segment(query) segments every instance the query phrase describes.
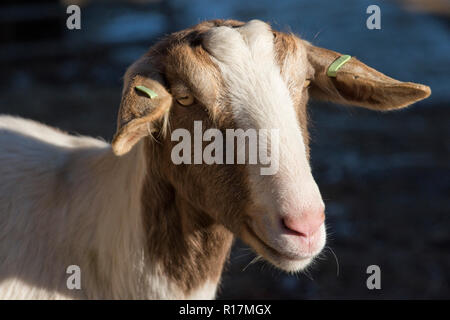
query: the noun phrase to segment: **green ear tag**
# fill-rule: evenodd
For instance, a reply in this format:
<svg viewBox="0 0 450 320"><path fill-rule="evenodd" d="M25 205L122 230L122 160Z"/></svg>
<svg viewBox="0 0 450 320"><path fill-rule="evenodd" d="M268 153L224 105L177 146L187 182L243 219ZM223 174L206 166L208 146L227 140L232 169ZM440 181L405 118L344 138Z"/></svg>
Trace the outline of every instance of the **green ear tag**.
<svg viewBox="0 0 450 320"><path fill-rule="evenodd" d="M150 89L144 86L136 86L135 89L145 94L151 99L156 98L158 96L157 93Z"/></svg>
<svg viewBox="0 0 450 320"><path fill-rule="evenodd" d="M351 56L349 55L342 55L332 63L329 67L327 71L327 76L332 77L336 77L337 72L347 61L351 59Z"/></svg>

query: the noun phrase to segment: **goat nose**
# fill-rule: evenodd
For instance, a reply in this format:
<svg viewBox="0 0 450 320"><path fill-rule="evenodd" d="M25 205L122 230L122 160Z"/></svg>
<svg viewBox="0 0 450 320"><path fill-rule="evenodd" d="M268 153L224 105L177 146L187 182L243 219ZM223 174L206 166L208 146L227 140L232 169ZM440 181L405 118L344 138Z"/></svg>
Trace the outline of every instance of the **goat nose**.
<svg viewBox="0 0 450 320"><path fill-rule="evenodd" d="M319 211L308 211L304 213L300 216L290 216L284 217L282 221L285 228L299 236L305 237L309 237L315 234L316 232L324 222L325 218L324 210L322 209Z"/></svg>

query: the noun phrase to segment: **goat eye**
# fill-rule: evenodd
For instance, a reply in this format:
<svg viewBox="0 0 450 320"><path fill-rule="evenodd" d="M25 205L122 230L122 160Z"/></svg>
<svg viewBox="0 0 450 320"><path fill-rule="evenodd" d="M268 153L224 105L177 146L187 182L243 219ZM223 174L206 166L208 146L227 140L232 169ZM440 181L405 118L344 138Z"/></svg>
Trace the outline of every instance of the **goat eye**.
<svg viewBox="0 0 450 320"><path fill-rule="evenodd" d="M307 79L304 81L304 86L303 84L304 88L308 88L310 85L311 81Z"/></svg>
<svg viewBox="0 0 450 320"><path fill-rule="evenodd" d="M188 106L194 103L194 97L192 95L188 95L186 96L177 98L177 102L184 106Z"/></svg>

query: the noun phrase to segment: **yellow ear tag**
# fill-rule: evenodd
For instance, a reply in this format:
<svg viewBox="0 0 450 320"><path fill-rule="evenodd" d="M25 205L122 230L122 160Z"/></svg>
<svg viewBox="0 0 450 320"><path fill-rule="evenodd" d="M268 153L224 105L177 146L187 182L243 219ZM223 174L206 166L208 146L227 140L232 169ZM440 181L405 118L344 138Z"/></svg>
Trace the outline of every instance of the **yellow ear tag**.
<svg viewBox="0 0 450 320"><path fill-rule="evenodd" d="M327 76L332 77L336 77L337 73L337 72L347 61L351 59L351 56L349 55L342 55L332 63L329 67L327 71Z"/></svg>
<svg viewBox="0 0 450 320"><path fill-rule="evenodd" d="M136 86L135 89L147 95L150 99L154 99L154 98L158 97L157 93L150 89L144 86L140 85L141 86Z"/></svg>

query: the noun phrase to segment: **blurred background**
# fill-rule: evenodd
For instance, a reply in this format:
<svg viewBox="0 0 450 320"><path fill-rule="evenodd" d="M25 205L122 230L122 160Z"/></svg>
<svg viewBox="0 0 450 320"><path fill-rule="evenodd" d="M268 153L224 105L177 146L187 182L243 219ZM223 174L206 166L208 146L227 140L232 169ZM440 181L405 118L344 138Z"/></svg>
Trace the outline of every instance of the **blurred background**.
<svg viewBox="0 0 450 320"><path fill-rule="evenodd" d="M309 106L312 120L312 162L313 172L327 205L328 246L323 255L307 272L297 275L286 275L262 261L248 266L254 255L241 241L236 241L224 274L218 298L327 299L450 298L450 0L400 0L384 1L364 0L326 1L291 0L283 1L201 0L69 1L18 1L2 0L0 7L0 112L31 118L70 132L101 137L110 141L114 132L120 97L122 76L128 66L164 35L208 19L231 18L244 21L256 18L270 22L278 30L291 31L319 46L355 56L365 63L394 78L429 85L433 91L431 97L405 110L384 114L312 101ZM66 8L70 3L81 6L81 30L67 30L66 25ZM366 286L366 268L373 263L381 268L381 290L368 290ZM381 30L370 30L366 28L367 6L377 4L381 10Z"/></svg>

